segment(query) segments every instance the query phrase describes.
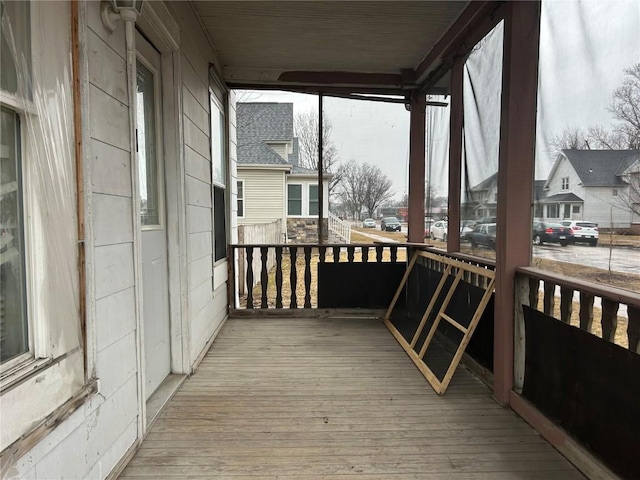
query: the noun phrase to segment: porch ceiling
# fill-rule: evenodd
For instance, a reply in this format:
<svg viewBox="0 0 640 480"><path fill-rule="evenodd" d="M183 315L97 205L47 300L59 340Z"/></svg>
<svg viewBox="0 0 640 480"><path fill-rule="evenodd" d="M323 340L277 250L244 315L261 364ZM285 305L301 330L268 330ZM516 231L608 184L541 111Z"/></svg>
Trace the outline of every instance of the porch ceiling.
<svg viewBox="0 0 640 480"><path fill-rule="evenodd" d="M400 91L415 88L416 81L422 72L416 73L423 61L468 5L468 1L360 1L356 2L332 1L297 2L271 1L195 1L193 5L215 48L227 84L237 87L302 87L316 90L320 87L346 87L352 90Z"/></svg>

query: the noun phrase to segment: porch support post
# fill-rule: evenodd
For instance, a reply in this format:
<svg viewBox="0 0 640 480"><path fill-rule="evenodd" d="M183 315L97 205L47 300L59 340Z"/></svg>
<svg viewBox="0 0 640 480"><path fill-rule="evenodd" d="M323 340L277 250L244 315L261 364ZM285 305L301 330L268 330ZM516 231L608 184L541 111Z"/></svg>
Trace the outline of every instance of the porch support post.
<svg viewBox="0 0 640 480"><path fill-rule="evenodd" d="M529 265L531 256L532 199L535 170L535 144L539 35L540 29L540 2L509 2L505 20L502 98L498 184L496 274L494 347L494 396L501 404L508 404L514 378L514 297L515 271L517 267Z"/></svg>
<svg viewBox="0 0 640 480"><path fill-rule="evenodd" d="M324 243L323 236L324 210L323 172L323 97L322 93L319 93L318 98L319 101L318 106L319 111L318 114L318 187L318 244L321 245Z"/></svg>
<svg viewBox="0 0 640 480"><path fill-rule="evenodd" d="M463 81L464 59L458 58L452 67L451 76L450 136L449 159L449 182L448 195L449 199L448 210L448 232L447 251L456 252L460 250L460 233L459 228L454 228L455 224L459 226L461 214L461 178L463 127Z"/></svg>
<svg viewBox="0 0 640 480"><path fill-rule="evenodd" d="M408 198L408 243L424 243L424 213L425 191L425 116L426 96L418 92L414 92L411 96L410 129L409 187Z"/></svg>

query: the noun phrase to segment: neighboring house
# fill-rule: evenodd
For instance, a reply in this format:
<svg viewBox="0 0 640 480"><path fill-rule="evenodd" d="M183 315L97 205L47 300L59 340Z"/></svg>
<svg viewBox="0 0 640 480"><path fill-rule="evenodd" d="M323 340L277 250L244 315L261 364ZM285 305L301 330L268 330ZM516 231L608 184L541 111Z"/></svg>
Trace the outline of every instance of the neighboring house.
<svg viewBox="0 0 640 480"><path fill-rule="evenodd" d="M470 219L486 217L492 217L497 215L498 174L497 172L471 188L467 192L467 202L462 205L462 217L465 219Z"/></svg>
<svg viewBox="0 0 640 480"><path fill-rule="evenodd" d="M238 226L269 223L282 219L283 237L289 241L304 242L312 242L317 240L317 217L319 212L317 171L299 166L298 139L293 135L293 103L237 103L238 205ZM332 174L326 174L324 178L324 217L328 217L328 189Z"/></svg>
<svg viewBox="0 0 640 480"><path fill-rule="evenodd" d="M537 216L549 219L563 219L588 220L597 223L602 227L608 228L627 229L639 221L638 216L633 214L632 204L637 202L639 178L640 150L581 150L571 149L561 151L544 185L544 196L539 200L536 209Z"/></svg>

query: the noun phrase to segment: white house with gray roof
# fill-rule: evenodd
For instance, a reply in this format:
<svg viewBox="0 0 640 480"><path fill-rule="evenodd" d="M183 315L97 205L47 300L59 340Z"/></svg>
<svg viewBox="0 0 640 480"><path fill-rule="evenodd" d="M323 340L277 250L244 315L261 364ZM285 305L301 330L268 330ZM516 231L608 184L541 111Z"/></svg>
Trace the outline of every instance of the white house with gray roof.
<svg viewBox="0 0 640 480"><path fill-rule="evenodd" d="M640 202L640 150L581 150L571 149L561 151L544 185L544 196L538 200L536 207L536 216L552 219L563 219L586 220L594 222L605 228L627 229L636 225L640 226L640 219L637 213Z"/></svg>
<svg viewBox="0 0 640 480"><path fill-rule="evenodd" d="M283 238L293 241L313 241L304 232L310 232L313 237L318 213L318 187L317 170L301 167L298 163L298 139L294 136L292 103L237 103L238 211L238 226L270 223L281 219L283 227ZM328 216L328 187L332 174L326 174L324 182L324 216Z"/></svg>

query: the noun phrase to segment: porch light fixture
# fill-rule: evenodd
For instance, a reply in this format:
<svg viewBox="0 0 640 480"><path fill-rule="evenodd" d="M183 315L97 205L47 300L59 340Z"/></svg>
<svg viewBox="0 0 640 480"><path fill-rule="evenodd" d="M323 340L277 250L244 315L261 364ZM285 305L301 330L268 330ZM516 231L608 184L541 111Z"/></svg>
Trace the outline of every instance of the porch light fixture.
<svg viewBox="0 0 640 480"><path fill-rule="evenodd" d="M111 32L115 31L117 19L121 19L124 21L131 20L134 24L138 16L141 12L143 5L143 0L103 0L101 6L101 16L103 25Z"/></svg>

